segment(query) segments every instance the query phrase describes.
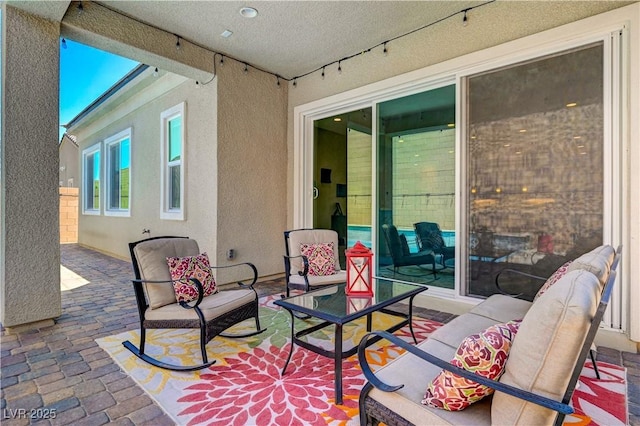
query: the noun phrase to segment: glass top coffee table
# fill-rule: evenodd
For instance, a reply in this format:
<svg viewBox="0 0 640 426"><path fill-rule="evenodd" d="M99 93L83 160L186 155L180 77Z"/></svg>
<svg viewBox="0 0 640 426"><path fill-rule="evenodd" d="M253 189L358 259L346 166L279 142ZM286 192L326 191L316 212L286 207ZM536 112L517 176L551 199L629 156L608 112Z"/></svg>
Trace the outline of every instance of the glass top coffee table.
<svg viewBox="0 0 640 426"><path fill-rule="evenodd" d="M374 297L350 296L345 295L346 284L331 285L318 290L275 301L275 304L284 308L291 314L291 349L282 371L284 375L296 344L323 356L334 359L335 371L335 396L336 404L342 404L342 359L349 357L357 352L357 346L343 350L343 338L342 333L343 325L362 317L366 316L366 327L368 332L372 330L372 313L377 312L382 312L386 314L400 317L404 320L385 330L391 332L396 331L408 324L414 340L417 344L412 325L412 309L414 296L428 289L426 286L395 282L377 278L374 281ZM300 338L331 325L335 326L333 351L315 345ZM323 320L321 323L315 324L296 332L295 323L300 313ZM407 312L400 312L387 307L405 299L409 299ZM369 341L371 345L378 340L374 338Z"/></svg>

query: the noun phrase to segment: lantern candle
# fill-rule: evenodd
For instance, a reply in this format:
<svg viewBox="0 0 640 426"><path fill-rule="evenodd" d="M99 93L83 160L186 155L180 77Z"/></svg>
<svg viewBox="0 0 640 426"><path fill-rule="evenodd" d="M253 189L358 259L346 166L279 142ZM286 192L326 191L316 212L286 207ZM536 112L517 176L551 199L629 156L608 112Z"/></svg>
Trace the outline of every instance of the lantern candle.
<svg viewBox="0 0 640 426"><path fill-rule="evenodd" d="M372 270L371 266L373 253L359 241L353 247L345 251L347 268L347 281L345 290L347 295L373 296L372 283Z"/></svg>

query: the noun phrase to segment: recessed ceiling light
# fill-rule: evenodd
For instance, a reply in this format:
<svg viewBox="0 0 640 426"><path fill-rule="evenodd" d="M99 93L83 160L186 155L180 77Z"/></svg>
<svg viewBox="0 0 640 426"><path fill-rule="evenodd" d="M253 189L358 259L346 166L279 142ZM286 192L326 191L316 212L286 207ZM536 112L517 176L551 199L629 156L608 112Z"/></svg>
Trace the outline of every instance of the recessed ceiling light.
<svg viewBox="0 0 640 426"><path fill-rule="evenodd" d="M243 17L248 18L253 18L257 16L258 15L258 11L254 8L248 7L242 7L239 12Z"/></svg>
<svg viewBox="0 0 640 426"><path fill-rule="evenodd" d="M220 35L225 38L229 38L233 33L232 31L228 30L224 30Z"/></svg>

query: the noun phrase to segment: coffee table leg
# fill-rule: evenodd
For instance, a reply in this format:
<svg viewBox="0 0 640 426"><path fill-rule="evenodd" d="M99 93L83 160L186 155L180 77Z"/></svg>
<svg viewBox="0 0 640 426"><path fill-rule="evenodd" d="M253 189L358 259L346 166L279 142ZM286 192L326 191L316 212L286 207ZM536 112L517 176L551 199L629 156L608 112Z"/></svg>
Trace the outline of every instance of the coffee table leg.
<svg viewBox="0 0 640 426"><path fill-rule="evenodd" d="M335 329L335 352L334 357L335 373L335 394L336 404L343 405L342 384L342 325L336 324Z"/></svg>
<svg viewBox="0 0 640 426"><path fill-rule="evenodd" d="M412 324L412 311L414 295L410 297L409 304L408 321L411 334L413 338L415 344L417 344L418 343L415 335L414 332Z"/></svg>
<svg viewBox="0 0 640 426"><path fill-rule="evenodd" d="M281 375L284 375L289 362L290 362L292 356L294 345L294 315L293 311L289 310L288 311L291 316L291 334L290 351L287 358L282 370Z"/></svg>

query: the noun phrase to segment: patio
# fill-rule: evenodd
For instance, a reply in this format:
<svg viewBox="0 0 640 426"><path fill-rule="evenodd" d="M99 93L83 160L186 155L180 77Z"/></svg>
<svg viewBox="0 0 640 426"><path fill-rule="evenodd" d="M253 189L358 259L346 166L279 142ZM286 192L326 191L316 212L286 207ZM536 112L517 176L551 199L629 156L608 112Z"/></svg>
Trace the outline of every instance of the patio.
<svg viewBox="0 0 640 426"><path fill-rule="evenodd" d="M117 259L74 245L61 245L62 280L62 314L51 327L9 335L2 329L1 340L1 404L3 425L29 424L26 414L32 409L44 409L36 413L43 415L55 413L55 419L31 422L39 424L57 424L92 425L105 424L168 425L173 423L164 413L112 360L95 342L96 338L107 336L138 327L138 318L130 280L133 274L129 262ZM598 360L625 366L628 374L628 400L631 425L640 425L640 355L599 347ZM260 282L257 286L260 295L280 293L285 289L283 279ZM418 315L442 322L450 320L453 315L442 312L417 309Z"/></svg>

